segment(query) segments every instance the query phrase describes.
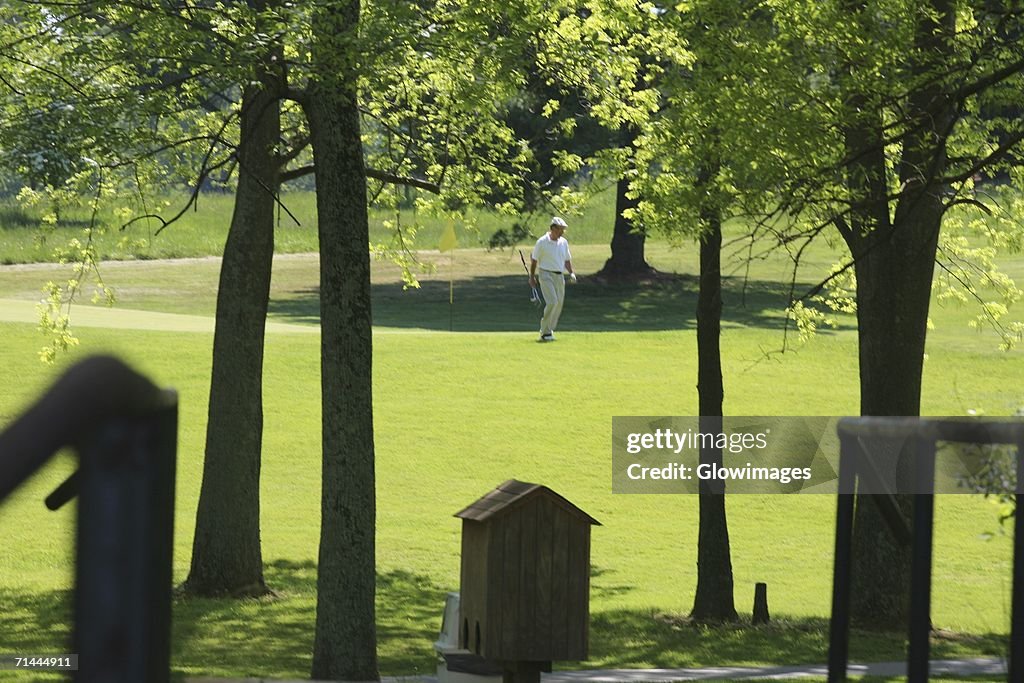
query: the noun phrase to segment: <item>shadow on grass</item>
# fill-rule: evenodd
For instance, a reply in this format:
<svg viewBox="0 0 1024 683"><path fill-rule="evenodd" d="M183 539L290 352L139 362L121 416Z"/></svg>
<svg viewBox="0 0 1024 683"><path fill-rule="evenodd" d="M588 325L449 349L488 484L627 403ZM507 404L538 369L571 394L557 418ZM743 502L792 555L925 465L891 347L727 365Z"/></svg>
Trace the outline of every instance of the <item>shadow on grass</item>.
<svg viewBox="0 0 1024 683"><path fill-rule="evenodd" d="M43 223L40 217L19 207L14 200L0 200L0 232L11 230L31 230L40 231L40 235L44 234L40 229ZM89 221L79 217L69 217L65 215L61 217L60 228L61 233L76 231L89 225ZM58 239L66 241L65 237L59 236ZM55 235L61 235L54 230Z"/></svg>
<svg viewBox="0 0 1024 683"><path fill-rule="evenodd" d="M770 623L754 626L747 621L729 625L715 626L696 625L682 617L650 611L621 610L592 614L590 657L586 668L632 668L636 667L681 668L723 666L727 665L746 666L820 665L827 663L829 628L828 619L774 617ZM1000 634L969 635L941 632L932 635L931 659L951 659L963 657L1002 657L1008 650L1008 637ZM905 659L905 636L898 633L877 633L853 629L850 640L850 662L900 661Z"/></svg>
<svg viewBox="0 0 1024 683"><path fill-rule="evenodd" d="M313 563L278 560L267 565L265 576L277 595L260 599L175 599L171 665L177 679L188 676L307 678L310 670L315 618L316 569ZM753 626L748 623L716 627L697 626L680 617L647 610L615 610L592 613L590 633L590 658L581 668L681 668L685 667L823 664L827 660L828 622L824 618L774 618L770 624ZM446 591L426 577L400 570L379 573L377 609L380 668L383 675L431 675L436 670L432 643L437 639ZM7 588L0 589L0 652L66 652L70 627L70 591L15 591ZM937 659L1004 656L1009 638L998 634L965 635L941 632L933 635L931 657ZM898 661L905 657L903 634L854 632L850 644L851 661ZM561 668L580 668L572 663L563 663Z"/></svg>
<svg viewBox="0 0 1024 683"><path fill-rule="evenodd" d="M316 613L316 568L314 563L278 560L268 564L265 570L266 582L276 592L274 596L253 600L201 599L197 598L175 599L172 662L176 671L188 675L307 678L311 667ZM400 570L377 574L377 631L380 668L383 673L432 674L435 668L433 644L439 633L446 591L428 578Z"/></svg>
<svg viewBox="0 0 1024 683"><path fill-rule="evenodd" d="M306 679L310 674L316 613L316 566L311 562L275 561L265 566L265 578L277 595L258 599L174 598L171 655L172 669L177 679L194 676ZM433 644L439 633L446 591L428 578L400 570L378 573L377 616L380 668L384 674L435 674ZM17 591L0 587L0 652L69 652L71 625L71 590Z"/></svg>
<svg viewBox="0 0 1024 683"><path fill-rule="evenodd" d="M69 651L72 595L71 590L27 591L23 592L4 587L0 589L0 653L53 653Z"/></svg>
<svg viewBox="0 0 1024 683"><path fill-rule="evenodd" d="M614 571L601 568L596 565L592 564L590 570L591 583L590 590L590 594L591 600L597 600L613 598L623 595L632 591L635 587L631 584L627 584L619 583L615 584L609 583L612 579Z"/></svg>
<svg viewBox="0 0 1024 683"><path fill-rule="evenodd" d="M534 330L542 309L530 303L530 291L524 276L479 277L454 281L454 305L449 308L449 284L441 281L423 281L419 289L403 290L401 283L384 283L372 285L374 325L385 327L448 330L480 332ZM582 331L619 331L692 329L695 325L697 281L687 275L644 284L603 284L589 279L567 288L567 303L561 320L563 328ZM723 320L724 324L782 330L785 320L783 312L787 301L788 285L781 283L728 277L723 284ZM271 300L269 312L281 321L314 324L319 322L319 290L307 289Z"/></svg>

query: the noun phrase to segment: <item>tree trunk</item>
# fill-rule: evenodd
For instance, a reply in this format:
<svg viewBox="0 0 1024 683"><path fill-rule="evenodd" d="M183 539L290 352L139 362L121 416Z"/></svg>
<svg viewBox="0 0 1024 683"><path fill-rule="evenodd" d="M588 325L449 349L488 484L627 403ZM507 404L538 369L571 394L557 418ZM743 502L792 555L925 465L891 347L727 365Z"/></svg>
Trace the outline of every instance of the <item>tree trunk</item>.
<svg viewBox="0 0 1024 683"><path fill-rule="evenodd" d="M853 212L851 226L843 235L855 259L862 416L919 416L927 323L938 238L944 211L942 176L947 166L946 141L957 115L952 100L943 93L941 80L929 79L909 97L910 126L903 140L903 152L899 172L902 191L890 222L880 118L853 126L847 131L848 153L853 160L849 173ZM854 526L851 607L851 621L861 627L887 629L904 628L909 618L910 548L898 545L869 496L857 496ZM921 61L915 70L922 75L947 59L955 26L953 0L933 0L921 13L916 42ZM898 495L899 506L910 516L914 498Z"/></svg>
<svg viewBox="0 0 1024 683"><path fill-rule="evenodd" d="M243 92L239 149L239 178L234 210L223 257L218 292L205 456L190 571L182 590L197 595L258 595L266 593L261 555L259 492L262 433L262 371L265 327L274 247L274 211L279 169L275 148L281 132L278 99L267 87L251 86Z"/></svg>
<svg viewBox="0 0 1024 683"><path fill-rule="evenodd" d="M920 398L928 314L936 248L942 210L938 188L933 188L931 196L918 196L916 209L903 220L894 222L892 230L882 243L871 242L867 249L856 257L861 414L867 416L915 416L920 414ZM851 618L854 624L868 628L889 629L904 628L909 617L910 548L897 543L869 496L858 496L855 513L853 547L853 585L851 597ZM896 497L909 520L913 496L903 495Z"/></svg>
<svg viewBox="0 0 1024 683"><path fill-rule="evenodd" d="M312 678L367 681L379 679L376 651L375 608L375 495L371 376L372 356L369 241L366 178L360 133L354 41L360 16L359 0L349 0L315 10L313 22L313 58L315 74L304 103L309 122L316 174L320 253L321 355L323 430L322 518L317 586L318 592Z"/></svg>
<svg viewBox="0 0 1024 683"><path fill-rule="evenodd" d="M624 210L637 207L637 200L627 197L629 181L621 178L617 183L616 212L613 235L611 242L611 256L595 276L610 281L635 279L640 277L653 274L655 270L645 261L645 245L646 235L640 231L634 231L632 221L623 216Z"/></svg>
<svg viewBox="0 0 1024 683"><path fill-rule="evenodd" d="M634 224L623 215L626 210L637 208L638 201L627 196L630 181L626 178L620 178L617 184L615 217L610 257L596 276L609 281L636 279L640 277L653 274L654 270L645 260L644 252L646 235L641 231L634 231ZM636 133L627 127L623 127L620 132L621 144L631 146L635 143Z"/></svg>
<svg viewBox="0 0 1024 683"><path fill-rule="evenodd" d="M700 240L700 277L697 309L698 387L701 432L720 432L722 428L724 389L722 376L720 342L722 299L720 262L722 237L721 219L717 209L710 208L703 213L705 231ZM722 482L711 483L701 480L699 486L698 578L691 618L703 622L733 621L737 619L734 602L730 547L725 504L725 488ZM701 447L700 463L722 465L722 451L718 448Z"/></svg>
<svg viewBox="0 0 1024 683"><path fill-rule="evenodd" d="M896 223L889 244L862 255L857 264L858 335L860 350L861 414L867 416L914 416L920 414L920 395L927 321L934 260L939 223L937 217L930 228L923 219L913 225ZM910 573L910 549L897 543L870 496L857 496L853 543L853 583L851 597L851 618L854 624L865 628L898 629L904 628L909 617ZM909 520L913 504L913 496L899 495L897 500Z"/></svg>

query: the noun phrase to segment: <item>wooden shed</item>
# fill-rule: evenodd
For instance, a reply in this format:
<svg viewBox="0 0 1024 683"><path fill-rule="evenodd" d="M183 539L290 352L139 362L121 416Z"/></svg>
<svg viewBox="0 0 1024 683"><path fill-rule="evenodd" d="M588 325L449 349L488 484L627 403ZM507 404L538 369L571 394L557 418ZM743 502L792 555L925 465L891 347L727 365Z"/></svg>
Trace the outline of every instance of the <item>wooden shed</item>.
<svg viewBox="0 0 1024 683"><path fill-rule="evenodd" d="M505 662L526 661L585 660L588 655L589 623L590 527L600 523L554 491L542 485L508 480L455 515L463 520L462 537L460 647L491 660Z"/></svg>

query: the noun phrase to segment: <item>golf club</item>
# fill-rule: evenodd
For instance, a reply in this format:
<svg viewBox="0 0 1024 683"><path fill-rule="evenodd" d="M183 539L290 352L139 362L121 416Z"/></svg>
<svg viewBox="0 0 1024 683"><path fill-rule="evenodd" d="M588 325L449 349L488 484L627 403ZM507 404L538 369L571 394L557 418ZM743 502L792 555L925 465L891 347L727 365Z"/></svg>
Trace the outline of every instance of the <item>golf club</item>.
<svg viewBox="0 0 1024 683"><path fill-rule="evenodd" d="M540 295L536 287L531 287L531 302L537 305L541 304L542 302ZM529 269L526 263L525 258L521 249L520 248L519 252L524 268L529 278L530 274Z"/></svg>

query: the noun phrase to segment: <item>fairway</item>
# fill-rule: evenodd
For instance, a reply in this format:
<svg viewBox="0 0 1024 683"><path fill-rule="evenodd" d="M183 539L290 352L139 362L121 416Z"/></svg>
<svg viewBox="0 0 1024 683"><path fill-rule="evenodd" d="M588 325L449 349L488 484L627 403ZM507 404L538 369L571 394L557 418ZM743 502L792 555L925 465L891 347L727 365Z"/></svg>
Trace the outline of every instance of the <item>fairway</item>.
<svg viewBox="0 0 1024 683"><path fill-rule="evenodd" d="M153 2L0 0L0 679L121 683L329 680L388 683L475 683L461 674L496 670L504 683L594 683L802 676L974 680L999 671L1024 682L1024 535L1024 415L1024 2L876 1L498 3L370 1Z"/></svg>
<svg viewBox="0 0 1024 683"><path fill-rule="evenodd" d="M382 674L430 673L445 592L458 589L460 526L452 514L509 477L548 485L600 521L592 539L591 658L586 667L824 662L830 600L835 499L825 495L732 496L727 499L738 609L749 616L755 582L767 582L772 625L710 634L682 624L692 604L696 575L697 497L611 494L611 417L618 415L693 415L697 409L692 254L654 245L650 260L678 278L644 286L606 285L586 280L570 291L556 344L536 343L536 317L518 258L507 252L459 250L452 271L456 305L448 311L448 260L425 254L439 265L418 290L403 291L394 268L380 266L374 273L374 408L377 466L378 611ZM244 601L176 600L173 666L181 674L307 676L313 631L320 483L319 350L316 256L294 255L276 260L265 363L265 425L262 479L262 540L272 598ZM8 422L69 363L90 353L115 352L181 396L174 573L177 582L187 574L200 481L218 264L217 260L111 263L103 273L120 298L115 308L77 306L73 313L81 345L51 369L35 358L42 341L32 317L40 285L60 272L53 266L0 268L0 354L9 388L0 399L0 423ZM846 415L858 412L856 335L850 320L783 354L782 268L776 262L748 281L728 281L723 343L727 413L737 415ZM0 534L9 550L0 554L0 626L6 649L59 651L65 634L72 550L73 511L47 512L40 501L74 466L71 458L62 456L0 507ZM938 499L933 620L939 634L934 655L997 653L1008 626L1010 540L997 532L996 506L975 496L943 496ZM998 352L995 336L965 329L970 310L936 308L926 367L923 412L931 415L1010 414L1024 401L1022 351ZM901 657L902 637L856 635L852 657L879 660ZM608 247L580 245L573 250L583 275L598 270ZM556 377L556 389L543 386L542 377Z"/></svg>

